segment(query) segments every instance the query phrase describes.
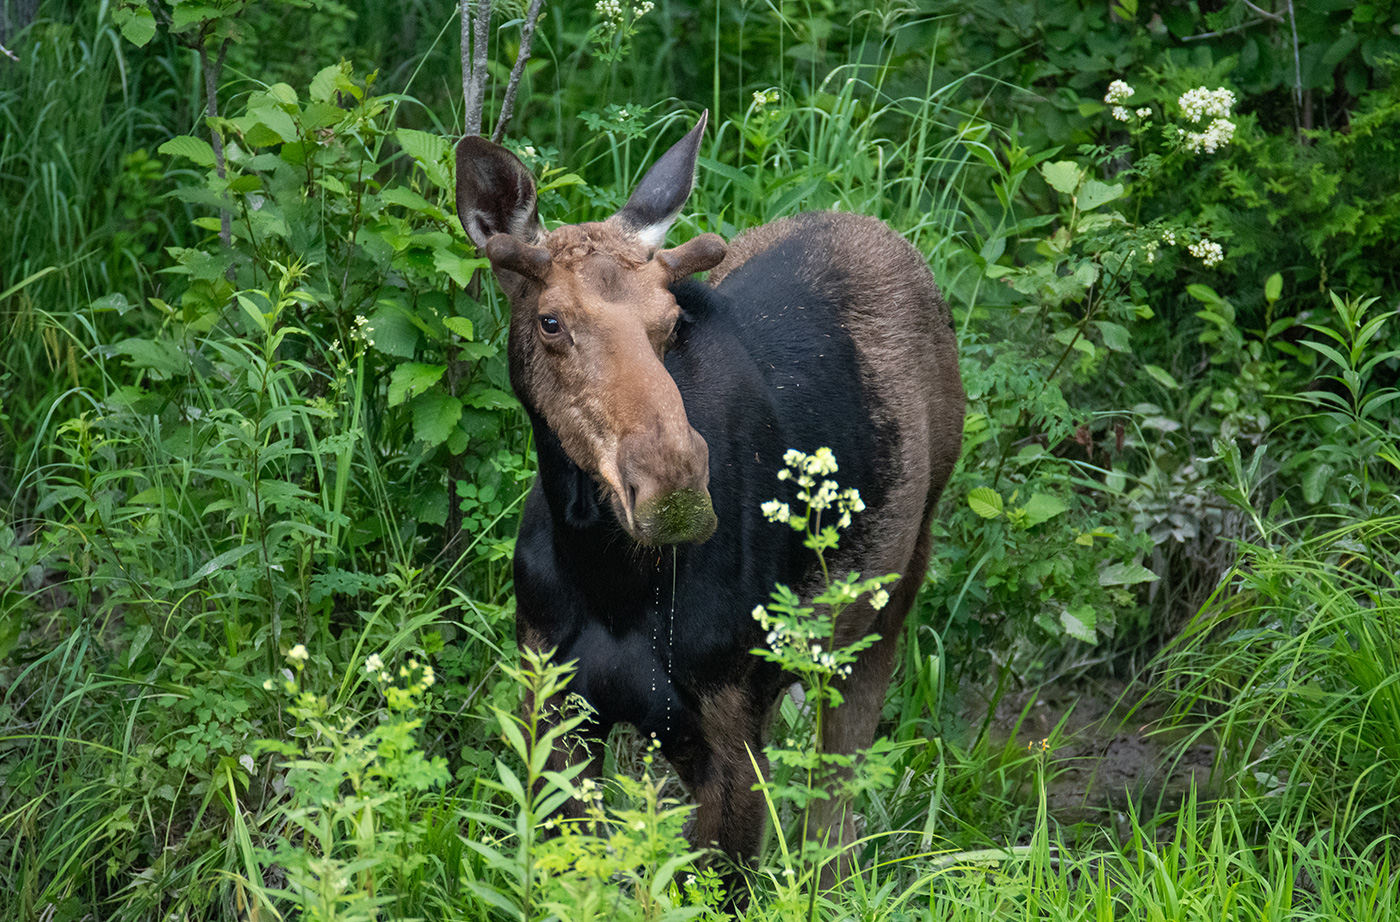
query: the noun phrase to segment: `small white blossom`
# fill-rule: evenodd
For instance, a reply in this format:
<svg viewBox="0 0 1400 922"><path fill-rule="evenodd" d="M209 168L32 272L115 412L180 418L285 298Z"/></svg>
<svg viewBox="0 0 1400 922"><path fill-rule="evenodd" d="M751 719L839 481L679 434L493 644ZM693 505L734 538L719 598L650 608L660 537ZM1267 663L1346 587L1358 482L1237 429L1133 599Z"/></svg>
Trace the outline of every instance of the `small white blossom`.
<svg viewBox="0 0 1400 922"><path fill-rule="evenodd" d="M1162 240L1169 246L1175 246L1177 242L1175 233L1173 229L1168 228L1162 231Z"/></svg>
<svg viewBox="0 0 1400 922"><path fill-rule="evenodd" d="M1116 79L1110 84L1107 92L1104 98L1104 102L1111 105L1123 103L1133 95L1135 90L1124 81L1120 79Z"/></svg>
<svg viewBox="0 0 1400 922"><path fill-rule="evenodd" d="M874 591L871 595L870 600L870 604L873 609L878 610L882 609L889 602L889 594L885 589L881 588Z"/></svg>
<svg viewBox="0 0 1400 922"><path fill-rule="evenodd" d="M1236 125L1225 118L1217 118L1210 123L1205 132L1188 132L1185 137L1187 149L1193 153L1215 153L1218 149L1227 145L1232 141Z"/></svg>
<svg viewBox="0 0 1400 922"><path fill-rule="evenodd" d="M1139 118L1144 119L1150 118L1152 115L1152 110L1149 106L1136 109L1135 113Z"/></svg>
<svg viewBox="0 0 1400 922"><path fill-rule="evenodd" d="M760 508L765 518L771 522L788 523L791 517L791 511L789 505L775 499L763 503Z"/></svg>
<svg viewBox="0 0 1400 922"><path fill-rule="evenodd" d="M370 655L365 662L365 670L367 674L376 675L384 671L384 664L379 654L375 653Z"/></svg>
<svg viewBox="0 0 1400 922"><path fill-rule="evenodd" d="M1201 259L1205 266L1210 267L1223 261L1223 249L1220 244L1208 239L1203 239L1196 243L1189 244L1187 248L1191 254Z"/></svg>
<svg viewBox="0 0 1400 922"><path fill-rule="evenodd" d="M307 648L302 644L298 643L287 652L286 657L290 662L304 664L309 658L309 654Z"/></svg>
<svg viewBox="0 0 1400 922"><path fill-rule="evenodd" d="M1113 118L1117 120L1125 122L1129 121L1131 117L1128 109L1122 106L1113 106L1111 113Z"/></svg>
<svg viewBox="0 0 1400 922"><path fill-rule="evenodd" d="M264 680L262 684L263 689L269 691L273 690L274 684L272 679L269 678Z"/></svg>
<svg viewBox="0 0 1400 922"><path fill-rule="evenodd" d="M1198 87L1188 91L1179 98L1178 102L1185 116L1193 123L1198 123L1205 118L1228 118L1236 99L1232 92L1223 88L1209 90L1204 87Z"/></svg>

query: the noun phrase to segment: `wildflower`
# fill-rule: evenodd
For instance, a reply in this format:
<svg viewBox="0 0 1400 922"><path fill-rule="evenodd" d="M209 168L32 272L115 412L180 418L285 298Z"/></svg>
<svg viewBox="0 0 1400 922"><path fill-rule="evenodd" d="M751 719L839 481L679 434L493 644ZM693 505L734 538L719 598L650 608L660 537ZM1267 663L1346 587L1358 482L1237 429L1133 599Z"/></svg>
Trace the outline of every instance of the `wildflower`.
<svg viewBox="0 0 1400 922"><path fill-rule="evenodd" d="M1130 120L1131 116L1128 110L1122 106L1113 106L1111 113L1113 118L1120 121L1126 122Z"/></svg>
<svg viewBox="0 0 1400 922"><path fill-rule="evenodd" d="M1187 149L1193 153L1205 152L1214 153L1221 147L1228 145L1231 141L1236 128L1235 124L1224 118L1217 118L1210 123L1205 132L1188 132L1185 137Z"/></svg>
<svg viewBox="0 0 1400 922"><path fill-rule="evenodd" d="M873 609L878 610L882 609L889 602L889 595L887 591L882 588L872 593L870 599L870 604Z"/></svg>
<svg viewBox="0 0 1400 922"><path fill-rule="evenodd" d="M526 145L521 150L521 154L528 159L534 159L537 155L536 149L530 145Z"/></svg>
<svg viewBox="0 0 1400 922"><path fill-rule="evenodd" d="M1152 109L1148 107L1137 108L1135 112L1136 116L1142 119L1146 119L1152 117Z"/></svg>
<svg viewBox="0 0 1400 922"><path fill-rule="evenodd" d="M1162 239L1168 246L1175 246L1177 242L1174 229L1169 228L1162 230Z"/></svg>
<svg viewBox="0 0 1400 922"><path fill-rule="evenodd" d="M273 680L270 678L264 680L262 684L263 689L269 691L273 689L274 685Z"/></svg>
<svg viewBox="0 0 1400 922"><path fill-rule="evenodd" d="M620 24L623 14L620 0L599 0L595 5L595 10L607 25L613 25Z"/></svg>
<svg viewBox="0 0 1400 922"><path fill-rule="evenodd" d="M760 508L764 516L771 522L788 523L791 516L791 511L789 505L775 499L763 503Z"/></svg>
<svg viewBox="0 0 1400 922"><path fill-rule="evenodd" d="M1223 88L1208 90L1203 86L1188 91L1179 98L1178 102L1185 116L1193 123L1199 123L1205 118L1228 118L1236 99L1232 92Z"/></svg>
<svg viewBox="0 0 1400 922"><path fill-rule="evenodd" d="M1134 94L1135 90L1124 81L1120 79L1116 79L1110 83L1108 90L1104 98L1104 102L1111 105L1120 104L1124 102Z"/></svg>
<svg viewBox="0 0 1400 922"><path fill-rule="evenodd" d="M302 644L298 643L289 650L286 655L287 659L295 664L300 665L305 663L309 658L309 654L307 648Z"/></svg>
<svg viewBox="0 0 1400 922"><path fill-rule="evenodd" d="M364 667L367 674L376 675L384 671L384 665L379 654L371 654L366 660Z"/></svg>
<svg viewBox="0 0 1400 922"><path fill-rule="evenodd" d="M822 447L817 449L809 459L808 472L816 475L827 475L837 473L838 467L833 453L830 448Z"/></svg>
<svg viewBox="0 0 1400 922"><path fill-rule="evenodd" d="M1201 259L1205 266L1210 267L1223 261L1223 249L1220 244L1203 237L1201 241L1187 245L1188 251L1193 255Z"/></svg>
<svg viewBox="0 0 1400 922"><path fill-rule="evenodd" d="M432 686L435 682L435 674L432 665L425 665L423 668L423 673L421 681L424 688Z"/></svg>
<svg viewBox="0 0 1400 922"><path fill-rule="evenodd" d="M645 820L637 820L633 825L633 829L637 831L644 831L646 827Z"/></svg>
<svg viewBox="0 0 1400 922"><path fill-rule="evenodd" d="M650 12L654 9L654 3L650 0L643 0L645 1L633 8L634 18L640 18Z"/></svg>

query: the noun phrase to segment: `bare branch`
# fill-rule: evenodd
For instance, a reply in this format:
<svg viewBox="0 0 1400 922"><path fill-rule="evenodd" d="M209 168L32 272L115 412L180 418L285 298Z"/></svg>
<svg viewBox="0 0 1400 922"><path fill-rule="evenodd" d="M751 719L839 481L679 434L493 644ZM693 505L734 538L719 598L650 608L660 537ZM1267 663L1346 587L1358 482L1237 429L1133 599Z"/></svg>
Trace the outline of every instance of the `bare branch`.
<svg viewBox="0 0 1400 922"><path fill-rule="evenodd" d="M17 56L2 44L0 44L0 53L7 57L11 60L17 62L20 60Z"/></svg>
<svg viewBox="0 0 1400 922"><path fill-rule="evenodd" d="M499 116L492 137L493 142L498 143L502 140L505 129L513 113L514 104L524 67L530 56L533 35L538 21L543 0L531 0L522 27L520 49L511 73Z"/></svg>
<svg viewBox="0 0 1400 922"><path fill-rule="evenodd" d="M487 73L487 54L491 8L491 0L477 0L475 16L472 20L473 38L471 56L470 76L468 78L466 64L467 54L465 38L462 53L464 61L464 135L480 135ZM467 22L469 17L466 0L462 0L463 31L464 37L468 31Z"/></svg>
<svg viewBox="0 0 1400 922"><path fill-rule="evenodd" d="M1279 14L1268 11L1247 0L1241 0L1245 5L1259 15L1271 21L1280 23L1284 21L1285 17Z"/></svg>
<svg viewBox="0 0 1400 922"><path fill-rule="evenodd" d="M207 45L200 43L198 52L205 80L206 98L206 116L212 121L218 118L217 94L218 82L232 40L225 37L214 63L210 63ZM216 125L211 124L211 144L214 153L216 172L220 179L227 179L225 156L222 134ZM231 246L231 215L226 203L221 209L220 218L220 240L226 248ZM227 191L224 197L227 202Z"/></svg>

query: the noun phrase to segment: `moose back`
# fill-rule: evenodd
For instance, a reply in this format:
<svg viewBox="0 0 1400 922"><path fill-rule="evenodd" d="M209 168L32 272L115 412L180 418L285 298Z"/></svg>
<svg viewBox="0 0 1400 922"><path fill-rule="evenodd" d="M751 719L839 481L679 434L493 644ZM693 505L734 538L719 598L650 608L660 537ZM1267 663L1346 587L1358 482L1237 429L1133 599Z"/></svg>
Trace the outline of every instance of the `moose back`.
<svg viewBox="0 0 1400 922"><path fill-rule="evenodd" d="M809 600L821 587L816 557L792 528L766 520L759 507L783 486L776 477L787 449L834 451L842 487L857 487L866 505L829 562L836 573L900 574L883 609L858 601L842 613L838 641L879 634L840 685L845 702L829 714L822 732L824 751L850 753L870 745L882 709L901 626L925 577L934 509L959 453L965 404L948 309L920 253L879 220L837 212L805 213L750 230L728 244L712 233L663 249L666 233L688 199L705 122L700 123L653 165L622 209L606 220L545 230L538 217L534 179L514 154L479 137L466 137L457 148L457 203L462 226L488 257L511 306L508 351L512 384L533 425L540 474L525 503L514 559L518 642L578 664L570 691L581 694L596 712L584 747L551 755L555 769L571 758L589 759L592 773L601 770L601 741L618 721L653 735L699 804L690 838L745 862L761 845L767 810L755 786L754 754L762 770L767 717L786 680L778 667L750 653L765 640L752 612L782 582ZM854 841L849 804L825 801L810 828L833 845Z"/></svg>

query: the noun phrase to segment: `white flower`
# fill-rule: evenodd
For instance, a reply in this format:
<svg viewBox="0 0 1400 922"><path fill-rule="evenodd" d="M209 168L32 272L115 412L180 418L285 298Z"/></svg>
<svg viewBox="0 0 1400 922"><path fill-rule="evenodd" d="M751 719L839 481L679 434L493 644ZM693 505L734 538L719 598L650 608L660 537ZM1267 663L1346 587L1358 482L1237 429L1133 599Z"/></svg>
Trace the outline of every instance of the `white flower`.
<svg viewBox="0 0 1400 922"><path fill-rule="evenodd" d="M1223 261L1223 249L1220 244L1204 238L1197 243L1189 244L1187 248L1191 254L1200 258L1205 266L1210 267Z"/></svg>
<svg viewBox="0 0 1400 922"><path fill-rule="evenodd" d="M838 486L834 480L824 480L816 494L812 496L809 502L813 510L820 511L830 507L837 496Z"/></svg>
<svg viewBox="0 0 1400 922"><path fill-rule="evenodd" d="M1134 94L1135 90L1124 81L1120 79L1116 79L1110 84L1107 92L1104 98L1104 102L1111 105L1123 103Z"/></svg>
<svg viewBox="0 0 1400 922"><path fill-rule="evenodd" d="M274 686L273 680L270 678L264 680L262 684L263 689L271 692Z"/></svg>
<svg viewBox="0 0 1400 922"><path fill-rule="evenodd" d="M376 675L384 671L384 665L379 654L371 654L366 660L364 668L367 674Z"/></svg>
<svg viewBox="0 0 1400 922"><path fill-rule="evenodd" d="M1224 88L1209 90L1204 87L1198 87L1188 91L1179 98L1178 102L1184 114L1190 121L1198 123L1205 118L1228 118L1236 99L1232 92Z"/></svg>
<svg viewBox="0 0 1400 922"><path fill-rule="evenodd" d="M1168 228L1162 231L1162 239L1168 246L1176 246L1176 236L1173 229Z"/></svg>
<svg viewBox="0 0 1400 922"><path fill-rule="evenodd" d="M1129 121L1131 117L1129 112L1124 106L1114 106L1111 113L1114 119L1125 122Z"/></svg>
<svg viewBox="0 0 1400 922"><path fill-rule="evenodd" d="M643 0L645 1L633 8L634 17L639 18L654 10L654 3L650 0Z"/></svg>
<svg viewBox="0 0 1400 922"><path fill-rule="evenodd" d="M870 604L874 610L881 610L889 601L889 594L885 589L881 588L872 593L870 599Z"/></svg>
<svg viewBox="0 0 1400 922"><path fill-rule="evenodd" d="M816 475L828 475L836 473L838 468L834 455L829 448L823 447L817 449L809 459L807 469L809 473Z"/></svg>
<svg viewBox="0 0 1400 922"><path fill-rule="evenodd" d="M304 664L309 658L309 654L307 648L302 644L298 643L287 652L286 657L291 662Z"/></svg>
<svg viewBox="0 0 1400 922"><path fill-rule="evenodd" d="M1198 153L1204 150L1207 153L1214 153L1221 147L1228 145L1231 141L1236 128L1235 124L1224 118L1215 118L1204 132L1190 132L1186 134L1186 147L1193 153Z"/></svg>
<svg viewBox="0 0 1400 922"><path fill-rule="evenodd" d="M1146 119L1152 117L1152 110L1149 106L1136 109L1135 113L1139 118Z"/></svg>
<svg viewBox="0 0 1400 922"><path fill-rule="evenodd" d="M760 508L763 514L770 522L787 523L791 517L791 511L788 504L775 499L762 503Z"/></svg>

